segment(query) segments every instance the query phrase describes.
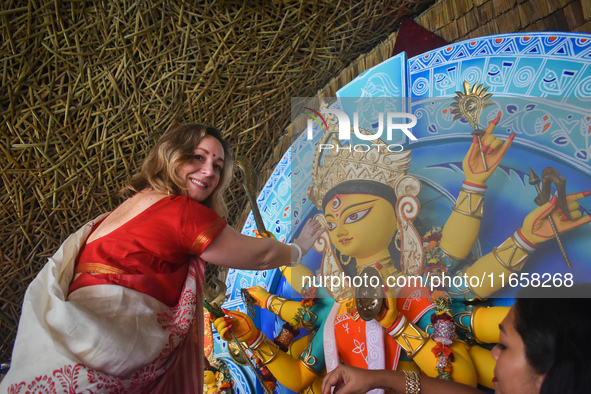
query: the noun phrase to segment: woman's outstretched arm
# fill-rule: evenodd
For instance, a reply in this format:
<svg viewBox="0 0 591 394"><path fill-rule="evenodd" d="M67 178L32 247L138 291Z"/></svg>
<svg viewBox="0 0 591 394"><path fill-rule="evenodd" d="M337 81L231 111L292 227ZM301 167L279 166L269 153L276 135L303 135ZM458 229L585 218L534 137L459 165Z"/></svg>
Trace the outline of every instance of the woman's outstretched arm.
<svg viewBox="0 0 591 394"><path fill-rule="evenodd" d="M205 249L200 257L212 264L231 268L251 270L262 270L276 268L290 263L298 258L299 252L295 246L282 243L270 238L257 238L241 234L227 225L220 233ZM324 230L316 220L308 220L298 237L293 241L302 249L302 256L306 254Z"/></svg>
<svg viewBox="0 0 591 394"><path fill-rule="evenodd" d="M385 389L397 394L410 392L406 390L406 374L400 371L384 370L369 370L357 368L345 365L339 365L336 369L330 372L324 379L322 385L322 394L332 394L331 388L335 387L334 394L361 394L376 388ZM421 375L418 377L421 394L484 394L475 388L458 383L429 377Z"/></svg>

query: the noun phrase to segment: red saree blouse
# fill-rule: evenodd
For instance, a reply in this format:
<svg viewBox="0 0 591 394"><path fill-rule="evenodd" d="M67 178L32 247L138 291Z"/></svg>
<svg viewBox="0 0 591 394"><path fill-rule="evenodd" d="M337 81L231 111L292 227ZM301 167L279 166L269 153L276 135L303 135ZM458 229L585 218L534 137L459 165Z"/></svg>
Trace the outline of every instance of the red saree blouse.
<svg viewBox="0 0 591 394"><path fill-rule="evenodd" d="M69 294L82 287L105 284L113 284L136 290L149 295L169 306L173 306L177 304L188 270L190 255L199 255L227 224L212 210L186 196L174 196L163 198L115 230L83 246L77 258L75 272L81 275L70 285ZM99 228L100 223L92 229Z"/></svg>

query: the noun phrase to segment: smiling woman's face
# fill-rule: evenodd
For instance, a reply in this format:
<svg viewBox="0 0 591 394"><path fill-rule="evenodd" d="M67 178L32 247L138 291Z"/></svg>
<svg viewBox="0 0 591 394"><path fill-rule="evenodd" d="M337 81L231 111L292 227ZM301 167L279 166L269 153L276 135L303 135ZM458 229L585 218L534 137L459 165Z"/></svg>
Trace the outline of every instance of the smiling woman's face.
<svg viewBox="0 0 591 394"><path fill-rule="evenodd" d="M328 225L329 234L332 242L340 252L348 256L365 259L387 248L396 232L397 224L394 209L390 203L382 197L366 194L338 194L325 206L325 215Z"/></svg>
<svg viewBox="0 0 591 394"><path fill-rule="evenodd" d="M539 393L544 376L537 373L530 364L526 357L525 346L521 337L515 328L515 309L513 306L507 315L500 325L500 338L499 342L493 349L491 353L496 362L493 382L496 394L535 394Z"/></svg>
<svg viewBox="0 0 591 394"><path fill-rule="evenodd" d="M221 143L214 136L206 135L194 150L193 158L179 166L177 173L185 184L188 196L198 202L204 202L213 192L219 183L222 170L224 166L224 152Z"/></svg>

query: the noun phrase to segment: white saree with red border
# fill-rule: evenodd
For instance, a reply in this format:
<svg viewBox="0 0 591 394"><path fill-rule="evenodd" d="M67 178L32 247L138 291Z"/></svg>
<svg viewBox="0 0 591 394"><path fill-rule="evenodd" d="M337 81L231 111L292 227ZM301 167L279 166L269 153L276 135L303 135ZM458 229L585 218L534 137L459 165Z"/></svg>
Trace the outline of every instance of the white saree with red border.
<svg viewBox="0 0 591 394"><path fill-rule="evenodd" d="M69 393L144 393L163 394L202 393L202 380L203 344L195 342L192 332L193 323L201 331L203 327L202 300L202 283L204 272L204 261L198 258L193 259L177 305L170 307L152 297L137 291L115 285L100 285L81 288L66 296L73 276L76 255L94 226L104 215L84 226L65 241L30 285L26 293L9 372L0 384L0 393ZM203 339L200 331L196 338Z"/></svg>

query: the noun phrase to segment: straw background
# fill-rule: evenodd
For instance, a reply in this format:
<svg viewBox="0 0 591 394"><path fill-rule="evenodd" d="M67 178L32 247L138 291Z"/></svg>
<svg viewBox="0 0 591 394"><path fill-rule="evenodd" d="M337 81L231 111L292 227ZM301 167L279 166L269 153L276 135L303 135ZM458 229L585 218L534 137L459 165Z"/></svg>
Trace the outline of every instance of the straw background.
<svg viewBox="0 0 591 394"><path fill-rule="evenodd" d="M591 31L591 8L589 1L569 0L536 1L450 0L389 0L342 1L294 0L259 2L235 1L195 2L146 0L78 1L4 1L0 6L0 219L0 362L10 358L24 292L32 279L68 235L99 214L113 209L119 202L117 192L135 172L151 146L173 123L200 122L218 126L233 144L237 154L250 158L259 176L259 188L290 144L291 97L330 96L362 71L386 59L391 53L400 19L407 16L451 42L481 35L529 30ZM229 191L230 223L240 228L248 210L240 182L234 181Z"/></svg>

